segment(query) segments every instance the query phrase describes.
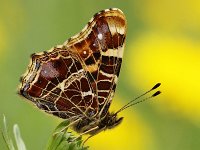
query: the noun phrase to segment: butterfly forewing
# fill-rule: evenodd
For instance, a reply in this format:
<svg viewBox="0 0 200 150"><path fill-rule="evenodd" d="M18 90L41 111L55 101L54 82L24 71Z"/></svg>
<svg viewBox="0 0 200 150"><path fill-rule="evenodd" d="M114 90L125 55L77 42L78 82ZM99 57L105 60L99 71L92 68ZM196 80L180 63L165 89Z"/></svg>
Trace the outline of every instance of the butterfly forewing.
<svg viewBox="0 0 200 150"><path fill-rule="evenodd" d="M38 107L61 118L71 118L82 117L93 118L97 116L104 116L107 112L114 94L115 89L121 66L126 34L126 22L125 17L119 9L107 9L96 14L82 31L64 43L64 45L56 47L49 51L41 54L32 55L32 61L26 74L24 75L20 89L20 94L34 102Z"/></svg>

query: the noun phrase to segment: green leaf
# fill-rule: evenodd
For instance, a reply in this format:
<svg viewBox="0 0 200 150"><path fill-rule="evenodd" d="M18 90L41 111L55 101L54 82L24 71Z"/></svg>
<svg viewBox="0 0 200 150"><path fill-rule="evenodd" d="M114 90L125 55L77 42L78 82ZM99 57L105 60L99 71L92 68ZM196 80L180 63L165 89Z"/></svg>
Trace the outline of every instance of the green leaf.
<svg viewBox="0 0 200 150"><path fill-rule="evenodd" d="M3 114L3 129L1 130L3 138L6 144L6 145L9 150L15 150L11 137L9 135L7 125L5 116Z"/></svg>
<svg viewBox="0 0 200 150"><path fill-rule="evenodd" d="M57 146L57 150L68 150L70 145L69 144L67 141L62 141L58 147Z"/></svg>
<svg viewBox="0 0 200 150"><path fill-rule="evenodd" d="M22 138L21 137L20 131L18 126L16 123L13 127L13 131L15 138L16 143L18 150L26 150L26 147Z"/></svg>
<svg viewBox="0 0 200 150"><path fill-rule="evenodd" d="M82 146L82 142L81 137L77 138L69 132L67 132L67 130L69 126L69 122L70 121L66 120L62 122L56 127L49 143L49 145L47 149L50 150L87 150L88 148L89 147L84 147Z"/></svg>
<svg viewBox="0 0 200 150"><path fill-rule="evenodd" d="M64 131L65 129L66 131L68 127L70 122L67 120L66 120L62 122L55 128L54 133L59 132L63 130Z"/></svg>
<svg viewBox="0 0 200 150"><path fill-rule="evenodd" d="M59 145L60 145L63 140L64 134L63 132L59 132L61 133L54 134L52 139L50 143L51 143L48 149L49 150L56 150Z"/></svg>
<svg viewBox="0 0 200 150"><path fill-rule="evenodd" d="M66 121L61 122L55 129L52 137L50 141L50 143L48 149L49 150L57 150L58 147L65 138L65 134L67 129L66 127L69 125L69 121L68 120L64 120Z"/></svg>
<svg viewBox="0 0 200 150"><path fill-rule="evenodd" d="M88 150L88 147L83 147L81 137L76 138L71 132L67 132L68 127L70 122L68 120L64 120L66 121L61 122L55 129L53 134L51 138L47 149L50 150ZM15 148L11 138L8 133L8 127L7 129L6 119L4 115L3 122L3 127L2 132L1 130L5 142L9 150L15 150ZM20 132L19 128L17 124L16 123L13 127L13 131L17 147L18 150L26 150L26 147L22 138L20 134Z"/></svg>

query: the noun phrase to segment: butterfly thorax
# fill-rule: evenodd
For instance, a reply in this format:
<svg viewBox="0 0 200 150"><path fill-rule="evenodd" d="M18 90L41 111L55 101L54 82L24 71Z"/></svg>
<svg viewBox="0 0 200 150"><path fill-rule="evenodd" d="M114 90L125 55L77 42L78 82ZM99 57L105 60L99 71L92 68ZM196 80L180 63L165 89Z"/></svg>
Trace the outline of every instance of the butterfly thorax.
<svg viewBox="0 0 200 150"><path fill-rule="evenodd" d="M88 134L93 135L98 133L103 130L110 129L115 127L121 123L123 119L123 117L118 118L116 114L110 113L108 112L106 116L102 119L103 118L99 119L83 119L79 121L79 122L73 125L73 129L77 132L79 133L83 133L88 131L91 130Z"/></svg>

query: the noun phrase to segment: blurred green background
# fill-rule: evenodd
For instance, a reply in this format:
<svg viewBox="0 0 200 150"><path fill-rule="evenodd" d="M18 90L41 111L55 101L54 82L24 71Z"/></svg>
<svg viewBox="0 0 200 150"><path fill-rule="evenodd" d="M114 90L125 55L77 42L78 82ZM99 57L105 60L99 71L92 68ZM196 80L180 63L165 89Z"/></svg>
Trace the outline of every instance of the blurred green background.
<svg viewBox="0 0 200 150"><path fill-rule="evenodd" d="M136 96L152 87L156 82L162 82L161 88L162 94L155 99L130 108L119 115L126 117L121 125L114 129L103 132L89 140L85 145L89 145L91 150L134 150L199 150L200 144L200 69L200 1L194 0L142 0L138 1L134 0L56 0L36 0L32 1L22 0L0 0L0 110L0 118L3 119L2 114L6 115L10 127L16 122L19 126L28 150L44 150L53 129L63 120L47 114L39 110L26 100L19 97L16 93L19 82L19 78L25 71L28 65L31 53L47 50L56 45L62 44L66 40L81 30L93 15L97 12L103 9L114 7L120 8L126 15L128 23L128 28L126 45L123 63L116 93L111 108L114 112ZM6 149L1 136L0 141L0 149Z"/></svg>

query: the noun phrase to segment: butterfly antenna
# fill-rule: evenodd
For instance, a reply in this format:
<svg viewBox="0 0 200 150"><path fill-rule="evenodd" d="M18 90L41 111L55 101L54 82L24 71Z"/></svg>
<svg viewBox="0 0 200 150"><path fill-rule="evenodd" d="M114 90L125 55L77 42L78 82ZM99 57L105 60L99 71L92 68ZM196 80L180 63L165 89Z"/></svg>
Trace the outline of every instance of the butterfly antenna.
<svg viewBox="0 0 200 150"><path fill-rule="evenodd" d="M148 97L142 99L138 101L137 100L146 95L152 91L158 88L161 84L162 83L158 83L154 86L152 87L154 88L152 88L146 92L137 97L131 101L129 102L120 109L114 114L116 114L122 111L127 108L137 104L143 102L156 96L160 94L162 92L160 91L156 91L155 93Z"/></svg>

